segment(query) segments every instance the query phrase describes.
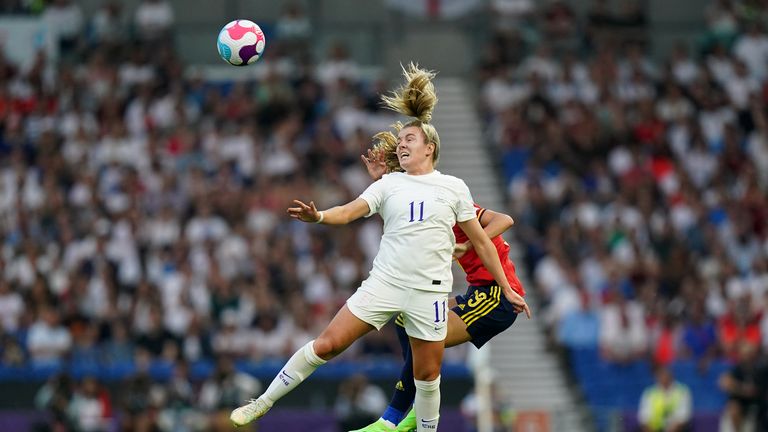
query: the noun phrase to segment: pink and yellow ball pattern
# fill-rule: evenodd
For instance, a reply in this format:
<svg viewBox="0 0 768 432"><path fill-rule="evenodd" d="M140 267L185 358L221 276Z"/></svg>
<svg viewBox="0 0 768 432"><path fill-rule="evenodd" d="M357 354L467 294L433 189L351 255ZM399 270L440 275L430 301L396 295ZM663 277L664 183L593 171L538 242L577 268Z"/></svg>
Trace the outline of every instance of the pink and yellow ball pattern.
<svg viewBox="0 0 768 432"><path fill-rule="evenodd" d="M236 66L243 66L251 64L258 60L261 56L265 47L266 40L263 32L259 26L253 22L248 20L235 20L224 26L218 35L217 46L219 54L226 62Z"/></svg>

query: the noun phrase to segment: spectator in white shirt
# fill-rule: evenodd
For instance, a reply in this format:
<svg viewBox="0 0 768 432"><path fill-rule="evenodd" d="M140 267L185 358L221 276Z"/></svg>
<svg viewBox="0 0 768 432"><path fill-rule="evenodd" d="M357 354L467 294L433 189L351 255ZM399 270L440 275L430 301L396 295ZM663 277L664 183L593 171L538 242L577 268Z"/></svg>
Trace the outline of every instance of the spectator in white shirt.
<svg viewBox="0 0 768 432"><path fill-rule="evenodd" d="M169 2L165 0L144 0L137 9L135 15L135 23L140 38L146 41L153 40L157 40L169 34L175 20L174 12Z"/></svg>
<svg viewBox="0 0 768 432"><path fill-rule="evenodd" d="M2 329L6 332L13 332L17 330L19 324L19 320L25 310L25 304L20 294L12 289L5 280L0 279L0 324Z"/></svg>
<svg viewBox="0 0 768 432"><path fill-rule="evenodd" d="M725 84L733 75L734 71L732 58L723 44L717 44L712 48L712 52L708 56L706 60L707 66L710 72L721 85Z"/></svg>
<svg viewBox="0 0 768 432"><path fill-rule="evenodd" d="M317 66L317 75L319 80L328 88L334 89L340 79L344 79L350 82L356 82L359 77L359 68L357 64L349 55L347 47L343 44L338 42L329 49L329 53L326 57L324 61Z"/></svg>
<svg viewBox="0 0 768 432"><path fill-rule="evenodd" d="M749 70L746 64L742 61L737 61L735 67L735 72L725 84L725 88L732 106L736 108L740 112L749 109L749 105L751 96L759 92L760 88L760 82L754 76L749 74Z"/></svg>
<svg viewBox="0 0 768 432"><path fill-rule="evenodd" d="M734 45L733 50L736 57L746 63L752 76L760 80L765 79L768 74L768 38L757 25L752 25L747 33L740 37Z"/></svg>
<svg viewBox="0 0 768 432"><path fill-rule="evenodd" d="M186 228L185 233L187 240L193 244L201 243L207 241L220 241L229 232L229 228L225 220L217 215L213 214L209 203L202 203L198 206L197 213L189 222Z"/></svg>
<svg viewBox="0 0 768 432"><path fill-rule="evenodd" d="M602 357L608 361L621 363L630 362L641 357L648 351L648 330L645 324L643 309L641 305L634 301L626 299L623 294L613 290L609 295L613 297L612 301L601 310L600 321L600 348Z"/></svg>
<svg viewBox="0 0 768 432"><path fill-rule="evenodd" d="M39 312L37 321L31 327L28 336L27 344L32 362L36 364L56 364L63 360L65 355L71 347L72 343L72 339L68 329L61 325L59 321L59 312L51 307L43 306Z"/></svg>
<svg viewBox="0 0 768 432"><path fill-rule="evenodd" d="M91 28L92 32L91 36L95 42L104 43L118 43L124 41L127 35L126 26L122 14L121 3L117 1L110 1L103 4L101 8L96 12L91 22Z"/></svg>
<svg viewBox="0 0 768 432"><path fill-rule="evenodd" d="M698 76L700 72L698 65L691 57L686 46L680 43L675 49L672 55L671 64L672 72L677 82L683 85L688 85L694 81Z"/></svg>

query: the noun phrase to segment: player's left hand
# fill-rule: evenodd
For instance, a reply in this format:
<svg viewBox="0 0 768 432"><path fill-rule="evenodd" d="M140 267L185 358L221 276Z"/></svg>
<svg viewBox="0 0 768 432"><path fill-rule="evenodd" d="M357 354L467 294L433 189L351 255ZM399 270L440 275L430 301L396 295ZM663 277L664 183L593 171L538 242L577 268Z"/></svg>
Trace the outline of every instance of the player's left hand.
<svg viewBox="0 0 768 432"><path fill-rule="evenodd" d="M365 165L369 176L375 181L381 178L386 173L387 169L383 152L381 149L368 149L367 155L361 155L361 159Z"/></svg>
<svg viewBox="0 0 768 432"><path fill-rule="evenodd" d="M320 219L320 215L313 201L310 201L309 205L306 204L298 200L294 200L293 202L297 206L286 209L290 217L306 222L315 223Z"/></svg>
<svg viewBox="0 0 768 432"><path fill-rule="evenodd" d="M465 242L463 243L457 243L454 248L453 257L455 259L459 259L462 257L469 251L470 247L470 243L469 242Z"/></svg>
<svg viewBox="0 0 768 432"><path fill-rule="evenodd" d="M524 312L530 320L531 316L531 312L529 307L525 299L516 292L510 288L511 289L503 289L504 294L507 299L513 306L515 312L520 313Z"/></svg>

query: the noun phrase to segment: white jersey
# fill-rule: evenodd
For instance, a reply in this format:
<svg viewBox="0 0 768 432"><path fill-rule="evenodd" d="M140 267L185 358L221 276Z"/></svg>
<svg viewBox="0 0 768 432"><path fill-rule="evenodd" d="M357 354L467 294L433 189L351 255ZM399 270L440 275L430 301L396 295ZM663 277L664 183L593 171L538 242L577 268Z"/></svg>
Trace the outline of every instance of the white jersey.
<svg viewBox="0 0 768 432"><path fill-rule="evenodd" d="M473 201L468 188L461 179L435 171L425 175L408 175L404 173L390 173L371 185L359 196L369 204L370 212L367 217L379 212L384 220L383 234L379 251L374 261L371 276L405 287L438 292L452 292L452 279L451 264L455 241L452 229L456 222L464 222L476 217Z"/></svg>

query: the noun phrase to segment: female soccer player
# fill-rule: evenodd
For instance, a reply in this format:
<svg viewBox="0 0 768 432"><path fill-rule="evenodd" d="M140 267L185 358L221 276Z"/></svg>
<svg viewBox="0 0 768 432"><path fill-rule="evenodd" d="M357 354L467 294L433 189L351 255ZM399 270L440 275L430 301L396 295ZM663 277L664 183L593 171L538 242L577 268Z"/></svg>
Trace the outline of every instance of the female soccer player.
<svg viewBox="0 0 768 432"><path fill-rule="evenodd" d="M384 101L388 107L414 118L399 131L397 153L402 172L388 174L372 184L355 201L320 212L312 202L294 201L297 206L288 209L289 216L302 221L337 225L346 224L361 217L379 213L384 220L383 237L370 274L317 339L310 342L291 357L263 395L232 412L231 419L235 425L243 425L263 416L277 400L292 390L318 367L346 349L349 345L373 329L380 329L394 314L403 313L413 359L415 394L414 404L418 431L437 431L440 404L439 377L447 328L447 302L452 283L451 266L454 239L451 228L457 222L472 242L483 263L500 284L504 294L515 306L516 311L530 313L525 300L511 289L493 245L477 220L469 191L463 181L435 170L439 149L439 136L429 121L437 99L432 82L433 74L412 64L403 70L407 83Z"/></svg>
<svg viewBox="0 0 768 432"><path fill-rule="evenodd" d="M458 225L454 225L453 230L456 240L455 257L466 274L469 285L466 293L450 300L450 308L447 336L445 340L445 347L451 347L470 341L478 348L513 324L517 317L514 306L504 297L499 295L499 286L472 249L472 244ZM381 418L369 426L352 432L387 432L391 431L410 432L416 429L416 418L413 410L403 419L413 403L414 396L412 360L403 325L402 315L396 319L398 336L402 346L405 363L390 403ZM509 246L500 235L515 223L510 216L484 209L475 204L478 220L495 247L508 281L514 290L521 296L525 295L524 289L516 275L514 265L509 258ZM388 172L400 171L396 155L397 139L391 132L381 132L374 137L378 142L363 160L372 179L377 180Z"/></svg>

